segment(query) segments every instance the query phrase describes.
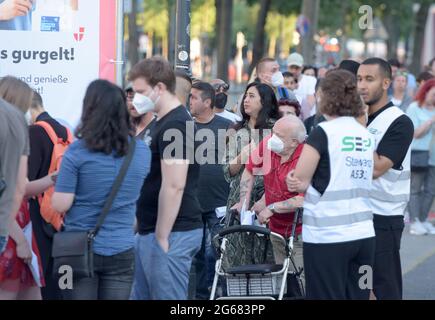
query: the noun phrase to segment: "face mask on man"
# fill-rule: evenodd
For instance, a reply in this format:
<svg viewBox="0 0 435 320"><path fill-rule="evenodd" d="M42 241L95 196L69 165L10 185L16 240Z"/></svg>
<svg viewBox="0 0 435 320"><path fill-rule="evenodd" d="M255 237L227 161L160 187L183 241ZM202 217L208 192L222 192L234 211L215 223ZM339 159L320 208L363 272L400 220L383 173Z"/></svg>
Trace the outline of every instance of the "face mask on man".
<svg viewBox="0 0 435 320"><path fill-rule="evenodd" d="M274 134L268 141L268 142L267 146L269 150L278 154L282 153L284 149L284 142L278 137Z"/></svg>
<svg viewBox="0 0 435 320"><path fill-rule="evenodd" d="M135 93L132 103L136 110L139 115L142 115L148 112L153 111L154 111L156 103L157 103L160 97L160 96L155 100L157 101L152 101L150 97L144 95L139 93Z"/></svg>
<svg viewBox="0 0 435 320"><path fill-rule="evenodd" d="M227 103L228 95L224 93L218 93L215 97L215 107L219 109L224 109Z"/></svg>
<svg viewBox="0 0 435 320"><path fill-rule="evenodd" d="M284 78L283 74L279 71L278 71L274 73L271 78L271 82L274 87L279 87L284 85Z"/></svg>

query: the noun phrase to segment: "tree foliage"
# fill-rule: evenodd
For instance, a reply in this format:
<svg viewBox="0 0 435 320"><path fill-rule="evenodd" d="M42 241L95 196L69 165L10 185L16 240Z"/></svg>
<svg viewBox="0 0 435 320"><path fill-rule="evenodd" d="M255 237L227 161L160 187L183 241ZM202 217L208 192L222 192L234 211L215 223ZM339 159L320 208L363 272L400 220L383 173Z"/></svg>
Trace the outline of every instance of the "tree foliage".
<svg viewBox="0 0 435 320"><path fill-rule="evenodd" d="M362 40L365 30L361 30L358 23L361 17L358 9L363 5L372 6L374 15L382 21L387 31L390 35L389 48L396 48L400 39L405 41L413 36L416 28L415 13L413 6L415 3L426 4L431 4L434 0L385 0L381 1L375 0L321 0L318 24L318 29L321 33L341 37L354 38ZM267 51L270 42L276 42L279 47L285 51L293 44L293 37L297 17L300 13L303 0L272 0L268 10L264 36ZM163 41L168 38L168 26L169 22L168 9L175 4L177 0L138 0L138 8L144 8L143 12L138 12L138 27L146 33L151 34L158 41ZM232 31L228 38L234 48L237 32L242 32L251 48L256 38L256 26L259 14L261 0L233 0ZM214 40L216 33L216 13L215 0L191 0L192 11L191 30L191 37L206 37L212 40L208 43L214 48L218 45Z"/></svg>

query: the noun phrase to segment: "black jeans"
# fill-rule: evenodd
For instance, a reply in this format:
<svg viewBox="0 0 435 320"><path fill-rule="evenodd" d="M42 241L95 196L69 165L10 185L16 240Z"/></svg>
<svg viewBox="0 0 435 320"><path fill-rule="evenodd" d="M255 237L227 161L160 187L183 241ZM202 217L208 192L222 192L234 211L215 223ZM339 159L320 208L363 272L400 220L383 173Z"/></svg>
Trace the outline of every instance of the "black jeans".
<svg viewBox="0 0 435 320"><path fill-rule="evenodd" d="M404 227L404 216L394 216L388 217L386 216L374 215L374 225L376 236L376 246L375 263L373 272L374 280L374 294L378 300L402 300L402 276L400 252L401 243L401 239Z"/></svg>
<svg viewBox="0 0 435 320"><path fill-rule="evenodd" d="M86 278L78 279L73 281L73 289L70 290L66 289L63 292L64 299L69 300L129 300L134 273L134 248L112 256L103 256L94 254L94 264L95 276L92 278Z"/></svg>
<svg viewBox="0 0 435 320"><path fill-rule="evenodd" d="M368 238L354 241L339 243L321 244L303 243L303 258L305 271L306 291L306 298L310 300L369 300L370 291L370 287L361 287L361 281L363 274L359 272L361 267L372 268L373 266L375 250L375 238Z"/></svg>

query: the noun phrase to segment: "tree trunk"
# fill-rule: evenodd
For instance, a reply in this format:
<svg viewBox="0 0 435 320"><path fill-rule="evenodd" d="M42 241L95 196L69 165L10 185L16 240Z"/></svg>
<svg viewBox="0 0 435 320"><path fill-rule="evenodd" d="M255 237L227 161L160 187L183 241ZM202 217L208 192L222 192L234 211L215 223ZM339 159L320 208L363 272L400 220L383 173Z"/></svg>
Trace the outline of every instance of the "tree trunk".
<svg viewBox="0 0 435 320"><path fill-rule="evenodd" d="M218 59L217 77L227 82L228 80L228 64L230 59L232 27L233 0L215 0L216 12L216 18L217 40L217 54L218 52L217 61Z"/></svg>
<svg viewBox="0 0 435 320"><path fill-rule="evenodd" d="M315 47L314 36L317 32L318 21L318 17L320 4L320 0L303 0L302 5L302 15L306 17L310 23L310 27L308 32L301 40L301 53L304 58L305 64L309 65L314 64L315 60Z"/></svg>
<svg viewBox="0 0 435 320"><path fill-rule="evenodd" d="M272 57L276 56L277 38L276 36L272 36L269 43L268 56Z"/></svg>
<svg viewBox="0 0 435 320"><path fill-rule="evenodd" d="M414 74L418 74L421 70L422 65L421 61L423 44L424 40L425 33L425 29L428 15L431 4L427 1L423 1L420 6L419 10L415 19L416 23L414 33L414 42L412 58L412 63L410 67L410 71Z"/></svg>
<svg viewBox="0 0 435 320"><path fill-rule="evenodd" d="M386 42L387 46L387 55L388 59L397 59L397 53L398 45L400 37L400 23L397 23L398 19L398 17L392 14L391 14L390 10L387 10L386 14L383 20L383 23L389 36Z"/></svg>
<svg viewBox="0 0 435 320"><path fill-rule="evenodd" d="M251 64L249 68L249 73L250 75L258 62L263 56L265 51L265 45L266 41L265 36L265 26L267 17L271 4L271 0L260 0L260 9L256 26L255 37L253 47L253 58Z"/></svg>
<svg viewBox="0 0 435 320"><path fill-rule="evenodd" d="M352 28L351 7L349 1L343 1L341 4L341 8L340 12L341 16L340 19L342 23L342 33L340 37L339 36L340 46L340 60L348 59L349 57L348 51L347 48L347 42L352 33Z"/></svg>
<svg viewBox="0 0 435 320"><path fill-rule="evenodd" d="M132 0L132 8L131 12L128 17L128 30L129 34L128 47L128 60L131 66L133 66L139 61L138 44L139 43L138 38L137 27L136 23L137 9L138 9L137 4L137 0Z"/></svg>

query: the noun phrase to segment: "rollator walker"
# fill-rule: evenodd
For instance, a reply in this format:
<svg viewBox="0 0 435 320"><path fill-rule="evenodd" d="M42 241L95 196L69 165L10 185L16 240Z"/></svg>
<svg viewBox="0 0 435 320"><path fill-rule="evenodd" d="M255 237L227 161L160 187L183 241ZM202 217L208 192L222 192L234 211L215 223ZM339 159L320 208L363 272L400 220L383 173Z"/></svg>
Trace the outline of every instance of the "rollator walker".
<svg viewBox="0 0 435 320"><path fill-rule="evenodd" d="M220 256L215 265L215 273L210 300L282 300L303 299L305 294L301 277L303 269L297 270L293 257L294 249L293 245L297 222L302 214L302 209L298 209L295 213L292 231L288 241L280 235L271 231L267 228L251 225L233 225L237 211L231 211L229 215L230 218L226 228L220 231L213 239L213 243ZM272 239L276 239L279 243L285 247L286 257L283 264L276 264L273 252ZM217 289L220 285L222 289L222 296L217 296ZM290 269L291 264L296 272Z"/></svg>

